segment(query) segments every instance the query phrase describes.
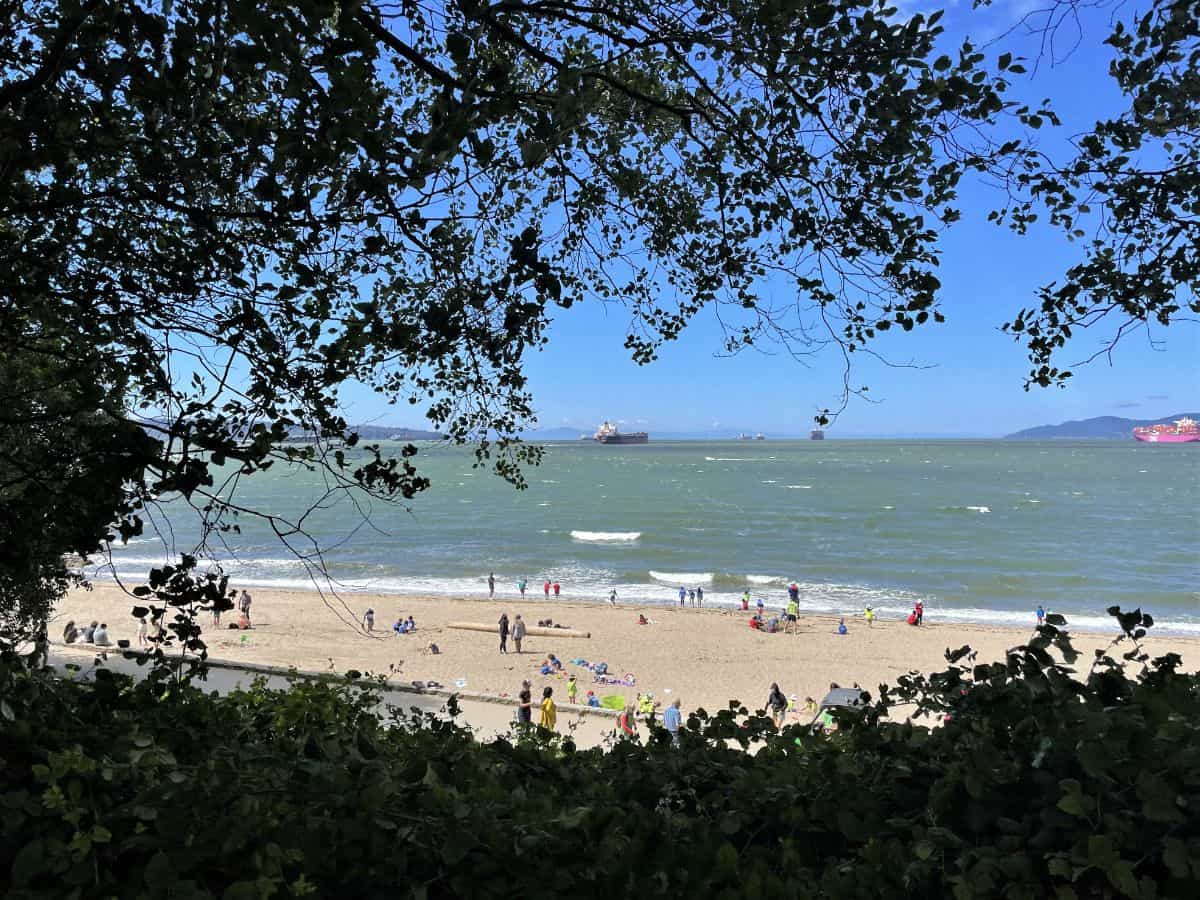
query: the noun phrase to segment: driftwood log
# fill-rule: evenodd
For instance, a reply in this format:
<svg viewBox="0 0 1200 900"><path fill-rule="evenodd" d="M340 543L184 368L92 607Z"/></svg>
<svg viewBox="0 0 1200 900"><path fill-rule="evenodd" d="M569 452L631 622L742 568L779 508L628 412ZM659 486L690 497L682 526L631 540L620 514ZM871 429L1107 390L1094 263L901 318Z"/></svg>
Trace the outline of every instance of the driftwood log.
<svg viewBox="0 0 1200 900"><path fill-rule="evenodd" d="M590 632L566 628L560 628L526 625L526 636L585 638L590 638ZM495 634L499 634L499 624L489 624L469 622L450 622L445 627L452 629L476 631Z"/></svg>

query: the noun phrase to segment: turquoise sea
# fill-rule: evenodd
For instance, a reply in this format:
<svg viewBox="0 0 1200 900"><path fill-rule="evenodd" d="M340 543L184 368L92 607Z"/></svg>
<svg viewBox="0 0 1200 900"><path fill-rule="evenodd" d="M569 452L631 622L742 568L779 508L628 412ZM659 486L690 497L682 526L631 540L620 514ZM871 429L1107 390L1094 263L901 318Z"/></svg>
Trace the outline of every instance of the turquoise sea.
<svg viewBox="0 0 1200 900"><path fill-rule="evenodd" d="M622 602L675 603L679 586L703 586L707 605L735 603L744 589L772 604L786 601L785 584L795 579L809 610L856 614L869 603L883 616L905 616L916 598L925 599L928 620L1030 625L1037 603L1067 615L1074 627L1108 629L1107 606L1143 607L1171 631L1200 635L1200 444L1152 446L1130 442L882 441L653 442L644 446L603 446L588 442L548 443L543 465L528 472L529 489L519 492L484 469L474 469L468 449L425 444L416 462L434 485L405 509L380 503L363 509L344 497L310 515L307 525L324 551L324 561L339 590L486 596L486 575L495 572L500 596L516 596L518 579L525 577L536 595L546 577L562 584L564 599L602 600L615 587ZM314 589L312 560L297 559L262 523L243 517L240 533L208 547L238 584ZM141 578L171 552L192 551L199 534L194 514L168 503L158 537L148 534L112 551L112 563L95 570L96 577ZM283 515L299 515L318 494L319 477L311 472L273 470L241 481L238 502Z"/></svg>

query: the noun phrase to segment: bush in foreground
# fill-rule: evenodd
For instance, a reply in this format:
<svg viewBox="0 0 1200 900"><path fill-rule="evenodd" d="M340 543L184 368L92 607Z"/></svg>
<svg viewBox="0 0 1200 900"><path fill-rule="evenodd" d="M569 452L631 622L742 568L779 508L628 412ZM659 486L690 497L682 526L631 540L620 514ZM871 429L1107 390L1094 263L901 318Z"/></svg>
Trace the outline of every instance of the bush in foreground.
<svg viewBox="0 0 1200 900"><path fill-rule="evenodd" d="M0 888L7 897L490 897L594 896L859 897L1194 897L1200 894L1200 685L1173 654L1149 661L1136 645L1150 617L1121 613L1122 638L1134 644L1124 660L1098 656L1086 678L1071 677L1072 648L1058 618L1000 663L975 666L967 649L950 653L947 672L901 679L861 712L839 714L842 730L828 738L796 726L774 735L767 720L738 707L691 716L678 749L659 731L649 741L581 751L567 738L530 735L480 745L458 724L381 709L371 684L298 681L286 692L257 688L221 698L162 671L138 683L100 671L89 685L35 671L11 652L0 659ZM895 721L908 715L946 720L940 729Z"/></svg>

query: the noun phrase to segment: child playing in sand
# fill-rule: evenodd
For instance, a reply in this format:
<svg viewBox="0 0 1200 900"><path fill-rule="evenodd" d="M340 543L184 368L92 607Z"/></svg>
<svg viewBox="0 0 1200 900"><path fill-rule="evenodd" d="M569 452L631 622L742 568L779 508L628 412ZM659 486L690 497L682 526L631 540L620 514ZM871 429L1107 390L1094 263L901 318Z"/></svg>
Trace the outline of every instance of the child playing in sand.
<svg viewBox="0 0 1200 900"><path fill-rule="evenodd" d="M873 622L875 619L875 612L871 606L866 606L864 613L864 617L869 627L873 627Z"/></svg>
<svg viewBox="0 0 1200 900"><path fill-rule="evenodd" d="M848 634L848 629L845 623L844 617L839 622L836 632L839 635L844 635Z"/></svg>
<svg viewBox="0 0 1200 900"><path fill-rule="evenodd" d="M578 687L575 675L573 674L569 676L567 687L567 699L569 703L574 704L578 703L577 696Z"/></svg>

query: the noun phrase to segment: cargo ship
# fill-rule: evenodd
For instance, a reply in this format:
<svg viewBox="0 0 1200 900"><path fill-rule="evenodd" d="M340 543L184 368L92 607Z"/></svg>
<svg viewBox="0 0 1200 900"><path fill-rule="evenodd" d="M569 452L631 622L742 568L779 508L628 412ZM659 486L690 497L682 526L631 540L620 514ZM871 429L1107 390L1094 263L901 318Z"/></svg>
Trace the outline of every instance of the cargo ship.
<svg viewBox="0 0 1200 900"><path fill-rule="evenodd" d="M1134 438L1140 441L1154 443L1180 443L1200 441L1200 429L1194 419L1184 417L1171 424L1155 424L1147 426L1136 427L1132 430Z"/></svg>
<svg viewBox="0 0 1200 900"><path fill-rule="evenodd" d="M603 444L648 444L648 432L620 432L615 424L605 420L593 435L593 440Z"/></svg>

